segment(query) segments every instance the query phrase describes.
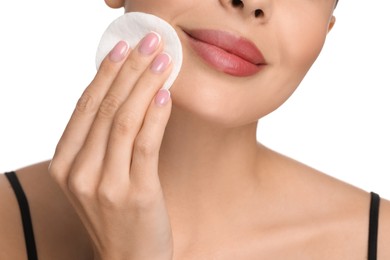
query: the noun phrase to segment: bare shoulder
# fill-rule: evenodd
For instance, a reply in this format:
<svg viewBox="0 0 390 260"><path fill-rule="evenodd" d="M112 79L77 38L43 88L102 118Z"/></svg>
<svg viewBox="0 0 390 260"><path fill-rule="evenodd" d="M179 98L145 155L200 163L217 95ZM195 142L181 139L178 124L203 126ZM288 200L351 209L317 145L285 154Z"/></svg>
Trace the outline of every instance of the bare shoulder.
<svg viewBox="0 0 390 260"><path fill-rule="evenodd" d="M56 183L55 184L48 173L48 168L49 162L47 161L23 168L16 171L17 176L28 200L37 249L40 259L90 259L90 247L86 233L77 215ZM19 207L14 193L9 182L2 173L0 179L0 224L0 259L25 259L26 253L22 223Z"/></svg>
<svg viewBox="0 0 390 260"><path fill-rule="evenodd" d="M390 246L389 248L390 240L390 201L383 199L381 199L380 205L379 216L379 220L378 241L378 259L381 260L390 259Z"/></svg>
<svg viewBox="0 0 390 260"><path fill-rule="evenodd" d="M269 150L268 159L274 162L276 166L272 170L278 173L278 181L281 187L283 197L287 198L292 209L288 216L296 216L295 222L299 224L306 234L310 234L310 241L313 258L318 259L318 252L327 252L320 255L325 259L366 259L368 247L370 193L358 187L352 185L279 153ZM388 246L390 239L390 202L382 198L380 208L378 246L378 259L390 259L390 250ZM313 229L309 232L311 225Z"/></svg>

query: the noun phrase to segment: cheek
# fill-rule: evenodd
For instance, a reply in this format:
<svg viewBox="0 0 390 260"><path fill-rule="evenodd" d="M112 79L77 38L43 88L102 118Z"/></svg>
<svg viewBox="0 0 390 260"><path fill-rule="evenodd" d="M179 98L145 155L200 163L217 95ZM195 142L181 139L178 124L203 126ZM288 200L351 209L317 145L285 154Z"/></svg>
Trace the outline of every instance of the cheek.
<svg viewBox="0 0 390 260"><path fill-rule="evenodd" d="M262 103L264 106L258 105L258 109L253 116L261 117L273 111L283 104L293 93L297 88L317 58L321 51L324 44L327 32L325 22L321 22L317 24L313 23L306 27L302 27L301 25L306 23L299 23L300 26L296 26L290 23L290 27L282 26L283 30L276 29L277 35L277 40L273 46L276 51L268 72L257 87L253 92L257 95L247 96L248 104L255 104L257 96L258 104Z"/></svg>
<svg viewBox="0 0 390 260"><path fill-rule="evenodd" d="M235 111L247 116L247 119L258 119L270 113L282 105L293 93L297 88L321 52L327 33L325 29L318 29L324 27L322 22L321 24L312 24L312 26L306 28L289 26L289 28L283 27L285 31L277 30L277 37L273 46L275 55L268 68L258 80L251 85L247 86L248 91L241 94L240 100L246 100L240 104L236 104Z"/></svg>
<svg viewBox="0 0 390 260"><path fill-rule="evenodd" d="M292 70L301 75L306 73L317 58L321 51L327 34L325 23L321 21L306 21L304 22L298 22L295 26L292 22L289 27L284 27L279 34L278 42L279 50L279 62L281 67Z"/></svg>

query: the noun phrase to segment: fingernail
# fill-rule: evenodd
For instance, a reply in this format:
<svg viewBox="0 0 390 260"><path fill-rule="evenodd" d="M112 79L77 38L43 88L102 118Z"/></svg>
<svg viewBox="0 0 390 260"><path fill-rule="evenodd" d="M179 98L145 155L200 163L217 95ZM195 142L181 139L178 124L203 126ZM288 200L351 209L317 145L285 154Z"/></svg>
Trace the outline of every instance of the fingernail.
<svg viewBox="0 0 390 260"><path fill-rule="evenodd" d="M171 58L169 54L165 53L161 53L156 57L152 63L151 68L152 71L156 73L162 73L168 66L171 61Z"/></svg>
<svg viewBox="0 0 390 260"><path fill-rule="evenodd" d="M114 62L118 62L122 60L125 56L127 52L128 48L128 44L124 41L119 41L111 51L109 55L109 59Z"/></svg>
<svg viewBox="0 0 390 260"><path fill-rule="evenodd" d="M161 36L155 32L150 32L142 39L139 47L139 51L141 54L148 55L152 54L158 47L161 40Z"/></svg>
<svg viewBox="0 0 390 260"><path fill-rule="evenodd" d="M169 102L170 98L170 91L166 89L160 89L157 93L155 97L155 104L159 106L163 106L167 104Z"/></svg>

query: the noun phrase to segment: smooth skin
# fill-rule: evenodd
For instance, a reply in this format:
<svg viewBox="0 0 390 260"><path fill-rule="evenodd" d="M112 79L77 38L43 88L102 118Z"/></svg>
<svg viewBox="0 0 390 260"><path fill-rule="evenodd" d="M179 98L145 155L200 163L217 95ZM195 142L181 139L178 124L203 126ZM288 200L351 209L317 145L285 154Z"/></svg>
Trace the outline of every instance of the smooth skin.
<svg viewBox="0 0 390 260"><path fill-rule="evenodd" d="M333 10L335 2L331 0L246 0L242 8L233 7L228 0L193 1L189 0L105 0L110 7L155 14L172 23L183 43L184 60L181 72L172 89L172 101L159 90L170 71L170 65L156 71L156 62L162 59L163 39L154 49L137 46L132 50L113 52L104 60L96 76L81 97L58 145L52 160L20 169L17 173L29 199L35 235L40 259L137 259L367 259L369 196L367 192L340 181L274 151L257 142L256 136L258 120L278 107L292 94L319 54L327 34L334 24ZM225 30L252 40L264 54L268 65L259 73L247 78L237 78L215 70L203 62L190 48L182 29L201 28ZM24 243L19 210L13 192L4 176L0 176L0 259L26 259ZM381 203L378 260L390 259L390 203L383 199ZM252 11L261 8L265 15L255 19Z"/></svg>

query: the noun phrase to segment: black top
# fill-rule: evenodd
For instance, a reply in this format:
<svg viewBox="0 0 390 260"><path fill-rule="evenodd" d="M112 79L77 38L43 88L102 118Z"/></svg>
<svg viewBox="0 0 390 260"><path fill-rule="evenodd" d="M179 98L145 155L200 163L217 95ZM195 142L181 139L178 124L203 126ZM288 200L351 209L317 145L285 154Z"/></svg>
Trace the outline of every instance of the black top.
<svg viewBox="0 0 390 260"><path fill-rule="evenodd" d="M22 221L25 241L28 258L28 260L38 260L37 254L30 212L28 202L24 192L16 175L15 172L9 172L5 174L9 181L14 191L19 205ZM368 249L368 260L377 260L377 246L378 226L379 212L380 198L378 194L371 192L370 212L369 219L369 226Z"/></svg>

